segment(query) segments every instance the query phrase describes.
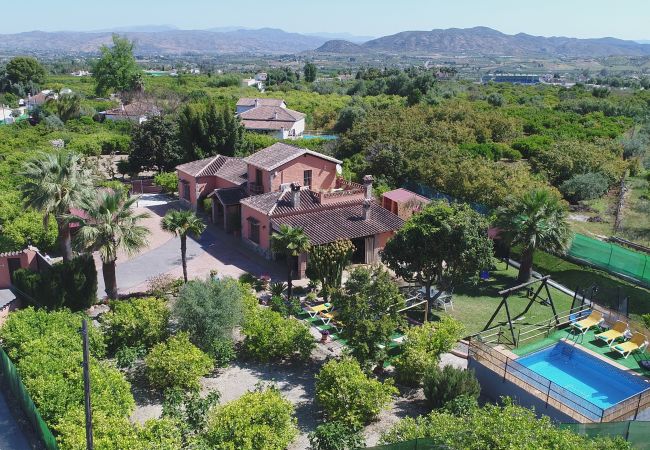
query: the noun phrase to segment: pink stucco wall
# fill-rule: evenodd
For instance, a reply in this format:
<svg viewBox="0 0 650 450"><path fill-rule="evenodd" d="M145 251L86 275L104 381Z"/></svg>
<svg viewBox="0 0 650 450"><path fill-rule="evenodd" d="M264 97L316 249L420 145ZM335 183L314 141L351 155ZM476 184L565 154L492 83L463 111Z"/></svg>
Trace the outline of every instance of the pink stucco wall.
<svg viewBox="0 0 650 450"><path fill-rule="evenodd" d="M271 181L271 189L276 190L280 189L281 184L296 182L303 186L304 174L304 170L312 170L312 190L329 189L334 187L336 176L336 163L309 154L305 154L281 166L276 170L277 174Z"/></svg>
<svg viewBox="0 0 650 450"><path fill-rule="evenodd" d="M255 210L244 204L241 204L241 235L242 239L259 248L262 252L266 252L270 251L270 219L267 215ZM257 219L260 223L260 243L254 243L249 239L250 235L250 224L247 218L252 218Z"/></svg>
<svg viewBox="0 0 650 450"><path fill-rule="evenodd" d="M206 176L196 178L184 172L177 170L179 181L178 189L179 199L184 200L183 192L184 186L183 180L189 184L190 194L189 206L193 209L197 209L197 199L204 198L215 189L234 187L239 186L236 184L216 176ZM196 189L198 185L200 189ZM200 186L204 184L206 186Z"/></svg>
<svg viewBox="0 0 650 450"><path fill-rule="evenodd" d="M11 286L9 270L9 259L15 258L20 259L20 268L29 268L33 270L37 270L36 252L32 250L26 249L20 254L12 256L0 256L0 290Z"/></svg>

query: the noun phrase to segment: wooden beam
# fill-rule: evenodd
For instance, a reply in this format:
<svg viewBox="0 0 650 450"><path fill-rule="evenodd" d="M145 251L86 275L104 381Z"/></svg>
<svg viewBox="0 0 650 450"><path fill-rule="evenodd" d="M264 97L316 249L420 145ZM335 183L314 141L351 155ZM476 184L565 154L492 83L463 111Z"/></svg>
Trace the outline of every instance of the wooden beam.
<svg viewBox="0 0 650 450"><path fill-rule="evenodd" d="M499 295L507 295L511 294L511 293L521 289L534 283L542 281L546 281L550 278L550 274L539 279L534 279L524 283L503 290L498 292Z"/></svg>

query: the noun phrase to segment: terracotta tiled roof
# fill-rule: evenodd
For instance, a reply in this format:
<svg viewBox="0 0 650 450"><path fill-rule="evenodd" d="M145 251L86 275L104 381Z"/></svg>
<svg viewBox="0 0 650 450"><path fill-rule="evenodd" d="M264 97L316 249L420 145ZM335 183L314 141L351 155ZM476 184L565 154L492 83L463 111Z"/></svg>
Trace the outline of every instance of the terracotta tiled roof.
<svg viewBox="0 0 650 450"><path fill-rule="evenodd" d="M280 129L290 130L295 123L294 121L274 121L252 120L242 120L241 122L244 127L249 130L282 130Z"/></svg>
<svg viewBox="0 0 650 450"><path fill-rule="evenodd" d="M209 176L217 176L231 182L239 184L246 182L247 176L247 164L242 158L235 158L218 155L212 157L190 162L177 166L176 168L194 177Z"/></svg>
<svg viewBox="0 0 650 450"><path fill-rule="evenodd" d="M21 250L19 251L12 251L8 252L0 253L0 257L9 257L22 255L25 251L26 250Z"/></svg>
<svg viewBox="0 0 650 450"><path fill-rule="evenodd" d="M351 205L346 205L331 209L325 209L274 218L271 222L273 228L277 230L281 224L302 228L314 246L331 242L343 238L353 239L396 230L402 227L404 221L397 216L373 202L370 206L370 215L368 220L363 220L363 205L359 203Z"/></svg>
<svg viewBox="0 0 650 450"><path fill-rule="evenodd" d="M396 202L405 202L414 199L418 200L422 202L429 203L430 199L403 188L399 188L391 191L385 192L382 196Z"/></svg>
<svg viewBox="0 0 650 450"><path fill-rule="evenodd" d="M251 196L244 199L242 199L241 203L250 207L256 210L265 214L269 214L272 209L276 204L277 201L281 198L284 193L280 191L274 191L268 193Z"/></svg>
<svg viewBox="0 0 650 450"><path fill-rule="evenodd" d="M244 159L245 162L261 169L269 171L273 170L294 159L305 154L309 154L335 163L340 165L341 161L326 155L302 148L282 143L276 143L253 154Z"/></svg>
<svg viewBox="0 0 650 450"><path fill-rule="evenodd" d="M235 106L250 106L255 107L255 101L257 100L259 106L281 106L285 103L283 99L267 98L240 98Z"/></svg>
<svg viewBox="0 0 650 450"><path fill-rule="evenodd" d="M259 106L250 109L239 114L240 118L243 120L276 121L295 122L306 117L303 113L278 106Z"/></svg>

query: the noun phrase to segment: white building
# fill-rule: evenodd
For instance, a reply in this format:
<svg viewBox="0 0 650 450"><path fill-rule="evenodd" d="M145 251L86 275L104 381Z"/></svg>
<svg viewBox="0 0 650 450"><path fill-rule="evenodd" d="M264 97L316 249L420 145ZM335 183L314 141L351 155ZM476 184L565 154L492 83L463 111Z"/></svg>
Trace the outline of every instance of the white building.
<svg viewBox="0 0 650 450"><path fill-rule="evenodd" d="M305 114L287 108L286 103L281 99L274 99L266 98L262 99L248 98L242 98L237 103L237 114L246 130L268 134L280 139L293 139L302 137L305 129Z"/></svg>
<svg viewBox="0 0 650 450"><path fill-rule="evenodd" d="M129 104L120 106L100 113L104 116L106 120L111 120L115 121L122 120L129 120L140 124L146 121L149 117L161 114L161 111L154 105L150 103L140 102L134 102Z"/></svg>

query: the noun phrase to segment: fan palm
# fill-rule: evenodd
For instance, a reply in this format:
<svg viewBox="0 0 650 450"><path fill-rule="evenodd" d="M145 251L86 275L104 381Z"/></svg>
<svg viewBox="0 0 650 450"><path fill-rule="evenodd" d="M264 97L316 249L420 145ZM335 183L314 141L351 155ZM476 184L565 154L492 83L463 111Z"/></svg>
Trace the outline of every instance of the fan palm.
<svg viewBox="0 0 650 450"><path fill-rule="evenodd" d="M90 202L93 190L93 179L89 170L83 167L80 154L66 152L58 152L54 153L42 153L25 164L21 174L26 180L21 187L23 199L26 207L30 207L44 214L44 226L47 226L50 214L55 217L58 227L58 240L61 254L65 262L73 258L72 250L70 228L64 216L69 215L72 208L82 208Z"/></svg>
<svg viewBox="0 0 650 450"><path fill-rule="evenodd" d="M181 257L184 281L188 281L187 271L186 250L186 243L188 235L196 237L200 236L206 228L205 223L192 212L187 210L171 210L165 215L161 221L161 228L166 231L180 238Z"/></svg>
<svg viewBox="0 0 650 450"><path fill-rule="evenodd" d="M139 199L136 195L127 199L119 192L109 191L103 191L98 194L96 201L90 204L85 212L86 217L71 216L73 220L79 221L81 226L75 238L75 245L86 251L99 251L102 263L102 271L107 295L111 299L117 298L118 290L116 276L116 263L119 250L123 250L128 254L133 254L147 245L147 237L150 232L146 227L138 224L139 221L150 216L146 213L135 213L131 206Z"/></svg>
<svg viewBox="0 0 650 450"><path fill-rule="evenodd" d="M501 236L509 245L521 245L521 255L518 281L523 282L529 281L532 275L533 255L536 249L557 253L564 253L573 237L567 216L567 209L560 199L547 190L541 189L530 191L519 198L512 199L507 205L500 208L497 212L496 226L501 229Z"/></svg>
<svg viewBox="0 0 650 450"><path fill-rule="evenodd" d="M286 256L287 267L288 271L287 276L287 294L289 299L291 299L292 293L292 287L293 269L295 260L300 254L308 251L310 247L309 239L301 228L296 228L286 225L281 225L279 231L273 234L271 240L273 252Z"/></svg>

